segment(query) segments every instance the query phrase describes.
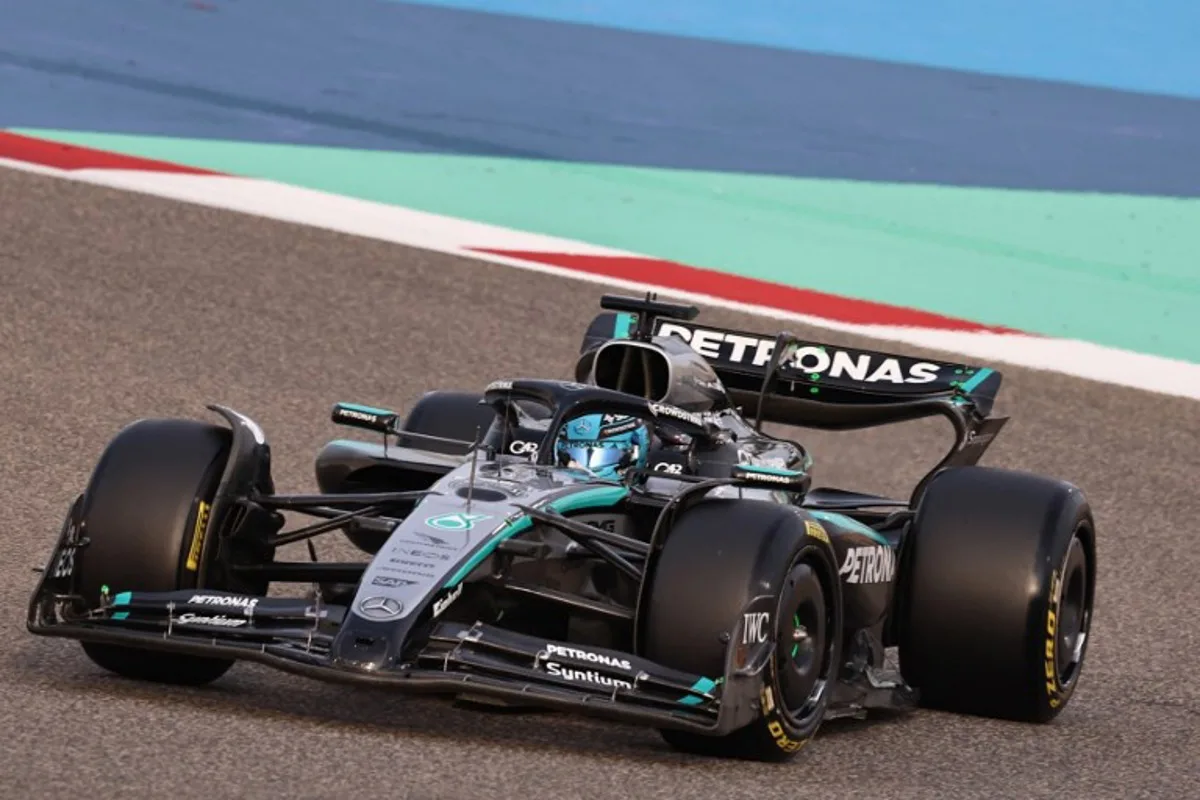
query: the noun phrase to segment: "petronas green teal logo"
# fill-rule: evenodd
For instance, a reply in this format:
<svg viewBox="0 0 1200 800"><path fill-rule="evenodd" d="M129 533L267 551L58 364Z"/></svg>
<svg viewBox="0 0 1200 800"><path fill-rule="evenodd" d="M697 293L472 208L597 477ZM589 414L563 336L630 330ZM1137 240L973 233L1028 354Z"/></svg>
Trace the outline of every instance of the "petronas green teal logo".
<svg viewBox="0 0 1200 800"><path fill-rule="evenodd" d="M488 519L489 515L457 513L449 513L425 519L425 523L434 528L451 531L467 531L472 529L476 523Z"/></svg>

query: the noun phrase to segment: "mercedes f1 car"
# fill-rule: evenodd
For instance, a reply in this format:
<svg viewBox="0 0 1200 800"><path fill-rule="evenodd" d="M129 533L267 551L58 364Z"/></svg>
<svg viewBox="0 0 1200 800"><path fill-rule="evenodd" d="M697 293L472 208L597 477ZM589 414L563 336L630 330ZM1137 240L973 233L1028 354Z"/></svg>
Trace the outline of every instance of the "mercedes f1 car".
<svg viewBox="0 0 1200 800"><path fill-rule="evenodd" d="M616 719L654 727L675 748L711 755L785 760L807 745L824 720L922 707L1035 722L1056 718L1076 690L1088 640L1096 576L1094 519L1082 491L1060 480L976 464L1008 418L991 414L1002 375L991 369L700 326L696 308L645 298L606 296L585 335L574 379L497 379L481 393L430 391L405 416L380 408L337 402L331 421L382 437L331 440L315 459L317 494L276 494L267 437L253 419L213 404L223 424L184 419L142 419L116 433L69 511L29 605L27 627L35 634L76 639L99 667L135 679L190 684L214 682L240 658L309 677ZM838 431L933 416L952 422L955 441L941 460L903 500L812 485L812 457L801 443L763 431L766 422ZM356 563L318 562L312 537L341 532L367 557ZM310 560L280 561L278 547L307 540ZM302 597L267 596L273 583L311 586ZM284 515L299 513L312 521L290 530ZM898 671L884 664L888 648L896 648Z"/></svg>

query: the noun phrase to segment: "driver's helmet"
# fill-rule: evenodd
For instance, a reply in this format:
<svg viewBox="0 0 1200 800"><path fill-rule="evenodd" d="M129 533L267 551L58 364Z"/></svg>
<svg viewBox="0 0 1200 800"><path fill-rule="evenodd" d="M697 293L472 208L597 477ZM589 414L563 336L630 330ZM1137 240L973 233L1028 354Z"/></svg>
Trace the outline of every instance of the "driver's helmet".
<svg viewBox="0 0 1200 800"><path fill-rule="evenodd" d="M560 431L556 445L556 456L560 465L587 469L602 478L617 479L624 470L633 467L646 467L651 440L650 427L637 417L608 414L593 414L577 418L567 423Z"/></svg>

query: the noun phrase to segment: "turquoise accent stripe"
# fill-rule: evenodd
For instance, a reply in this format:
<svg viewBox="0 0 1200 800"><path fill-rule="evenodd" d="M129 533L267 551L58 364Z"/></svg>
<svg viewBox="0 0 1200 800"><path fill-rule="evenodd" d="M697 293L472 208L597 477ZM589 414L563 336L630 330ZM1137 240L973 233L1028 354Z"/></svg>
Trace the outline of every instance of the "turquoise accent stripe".
<svg viewBox="0 0 1200 800"><path fill-rule="evenodd" d="M969 393L979 386L982 382L995 371L990 368L983 368L968 380L961 384L961 390L965 393Z"/></svg>
<svg viewBox="0 0 1200 800"><path fill-rule="evenodd" d="M395 415L396 412L384 409L378 408L352 403L337 403L339 407L358 412L376 415Z"/></svg>
<svg viewBox="0 0 1200 800"><path fill-rule="evenodd" d="M132 593L127 591L117 594L114 598L113 605L120 606L129 605L131 601ZM112 619L117 620L124 620L129 616L129 612L124 611L120 612L116 612L112 614Z"/></svg>
<svg viewBox="0 0 1200 800"><path fill-rule="evenodd" d="M547 504L547 508L559 513L565 513L583 508L598 507L607 507L615 505L625 499L629 493L629 489L622 485L593 487L564 496L559 497Z"/></svg>
<svg viewBox="0 0 1200 800"><path fill-rule="evenodd" d="M614 322L614 328L613 337L619 339L626 339L630 338L636 319L635 315L631 313L625 312L617 315Z"/></svg>
<svg viewBox="0 0 1200 800"><path fill-rule="evenodd" d="M807 509L812 516L823 522L828 522L833 525L849 529L871 538L881 544L891 546L890 542L878 532L857 520L842 514L832 512Z"/></svg>
<svg viewBox="0 0 1200 800"><path fill-rule="evenodd" d="M699 679L692 685L691 689L696 692L709 693L715 688L716 684L713 680L705 677ZM696 705L703 702L702 698L692 695L688 695L677 701L681 704L688 705Z"/></svg>
<svg viewBox="0 0 1200 800"><path fill-rule="evenodd" d="M586 489L559 497L546 504L545 508L558 513L566 513L583 508L610 507L622 501L630 492L626 486L600 486ZM444 585L444 588L452 588L462 581L481 563L496 550L499 544L532 527L532 519L523 515L504 526L463 564Z"/></svg>

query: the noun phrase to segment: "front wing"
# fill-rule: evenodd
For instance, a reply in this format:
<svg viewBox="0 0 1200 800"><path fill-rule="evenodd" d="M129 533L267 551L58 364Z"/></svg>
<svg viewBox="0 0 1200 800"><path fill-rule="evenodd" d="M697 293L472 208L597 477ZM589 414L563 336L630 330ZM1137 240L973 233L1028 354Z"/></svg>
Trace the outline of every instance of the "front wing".
<svg viewBox="0 0 1200 800"><path fill-rule="evenodd" d="M485 624L434 623L414 654L393 666L380 668L372 658L360 662L334 657L332 645L347 609L338 605L318 605L303 599L252 597L207 591L114 594L96 610L72 617L67 611L79 598L47 591L42 583L30 604L27 628L35 634L203 656L252 661L311 678L342 683L393 687L404 691L488 697L521 705L568 711L627 722L720 735L749 724L760 714L759 699L769 647L748 660L731 646L729 658L742 661L742 665L727 664L726 676L712 677L682 673L627 653L541 639ZM213 606L212 596L227 596L230 604ZM188 602L199 594L209 603Z"/></svg>

